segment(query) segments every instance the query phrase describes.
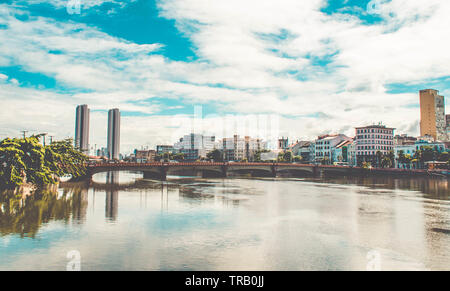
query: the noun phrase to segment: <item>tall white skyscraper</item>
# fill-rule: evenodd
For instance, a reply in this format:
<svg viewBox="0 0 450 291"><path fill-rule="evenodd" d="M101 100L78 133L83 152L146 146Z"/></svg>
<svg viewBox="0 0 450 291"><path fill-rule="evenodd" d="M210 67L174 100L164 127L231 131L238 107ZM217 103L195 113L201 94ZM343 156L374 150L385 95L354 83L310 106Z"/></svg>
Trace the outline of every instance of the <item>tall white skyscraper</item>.
<svg viewBox="0 0 450 291"><path fill-rule="evenodd" d="M108 113L108 132L107 136L108 140L107 142L108 158L110 159L114 159L118 160L119 159L120 149L120 113L119 109L111 109Z"/></svg>
<svg viewBox="0 0 450 291"><path fill-rule="evenodd" d="M76 109L76 113L75 136L75 147L79 148L84 154L89 154L89 121L90 111L87 105L79 105Z"/></svg>

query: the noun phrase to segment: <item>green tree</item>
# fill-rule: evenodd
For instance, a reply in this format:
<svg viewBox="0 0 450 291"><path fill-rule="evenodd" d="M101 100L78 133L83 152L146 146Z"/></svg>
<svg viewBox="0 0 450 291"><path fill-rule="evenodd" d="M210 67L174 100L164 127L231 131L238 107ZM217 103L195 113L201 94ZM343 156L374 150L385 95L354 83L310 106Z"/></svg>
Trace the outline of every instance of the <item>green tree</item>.
<svg viewBox="0 0 450 291"><path fill-rule="evenodd" d="M61 176L69 174L76 178L82 176L86 174L86 163L89 158L78 149L73 146L73 139L65 139L65 140L53 142L53 143L45 147L45 159L49 167L56 175Z"/></svg>
<svg viewBox="0 0 450 291"><path fill-rule="evenodd" d="M277 161L280 162L285 162L284 155L284 153L283 152L279 152L278 154Z"/></svg>
<svg viewBox="0 0 450 291"><path fill-rule="evenodd" d="M328 156L326 156L321 160L321 164L324 165L330 165L330 158L329 160Z"/></svg>
<svg viewBox="0 0 450 291"><path fill-rule="evenodd" d="M292 162L293 160L293 155L292 151L285 151L283 157L285 162Z"/></svg>
<svg viewBox="0 0 450 291"><path fill-rule="evenodd" d="M39 186L56 183L58 176L62 176L66 174L72 174L72 176L77 177L85 174L85 164L87 157L78 150L73 147L71 139L53 143L45 147L40 144L39 140L42 135L35 135L30 137L21 139L15 138L6 138L0 142L0 188L9 189L13 189L23 184L25 181L33 184Z"/></svg>
<svg viewBox="0 0 450 291"><path fill-rule="evenodd" d="M223 160L223 156L221 151L217 149L215 149L207 153L207 158L214 161L215 162L222 162Z"/></svg>
<svg viewBox="0 0 450 291"><path fill-rule="evenodd" d="M384 156L381 161L381 167L384 168L388 168L392 167L392 163L391 159L388 156Z"/></svg>
<svg viewBox="0 0 450 291"><path fill-rule="evenodd" d="M300 162L304 159L303 158L302 156L295 155L297 156L294 156L293 161L296 162Z"/></svg>
<svg viewBox="0 0 450 291"><path fill-rule="evenodd" d="M363 162L362 167L365 169L370 169L372 166L370 162Z"/></svg>
<svg viewBox="0 0 450 291"><path fill-rule="evenodd" d="M382 166L383 155L381 151L377 151L376 154L376 166L378 167Z"/></svg>
<svg viewBox="0 0 450 291"><path fill-rule="evenodd" d="M178 154L174 154L172 159L178 161L182 161L186 158L185 157L183 153L176 153Z"/></svg>
<svg viewBox="0 0 450 291"><path fill-rule="evenodd" d="M254 155L254 160L255 162L259 162L263 161L261 159L261 154L264 153L271 152L268 150L258 150Z"/></svg>

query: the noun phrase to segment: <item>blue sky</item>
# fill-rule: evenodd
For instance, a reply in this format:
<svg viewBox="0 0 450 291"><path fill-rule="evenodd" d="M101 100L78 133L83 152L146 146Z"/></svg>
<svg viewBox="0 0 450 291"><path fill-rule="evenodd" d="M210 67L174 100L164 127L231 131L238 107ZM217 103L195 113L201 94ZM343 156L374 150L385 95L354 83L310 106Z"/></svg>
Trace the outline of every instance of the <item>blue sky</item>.
<svg viewBox="0 0 450 291"><path fill-rule="evenodd" d="M122 112L122 147L125 152L141 146L172 142L192 130L191 117L195 106L202 106L203 122L196 130L217 135L247 134L259 135L262 124L276 122L277 134L296 139L311 139L318 134L338 132L353 135L354 127L381 121L397 129L398 133L419 134L418 89L436 88L445 96L450 95L449 17L450 3L438 0L373 0L367 1L345 0L282 0L215 1L201 0L67 0L0 0L0 100L4 106L0 110L0 137L17 135L24 129L33 132L48 132L58 138L73 136L76 104L88 104L91 109L91 144L101 148L106 142L106 111L117 106ZM79 2L80 13L68 13L67 5ZM256 130L250 125L242 126L242 120L260 120Z"/></svg>

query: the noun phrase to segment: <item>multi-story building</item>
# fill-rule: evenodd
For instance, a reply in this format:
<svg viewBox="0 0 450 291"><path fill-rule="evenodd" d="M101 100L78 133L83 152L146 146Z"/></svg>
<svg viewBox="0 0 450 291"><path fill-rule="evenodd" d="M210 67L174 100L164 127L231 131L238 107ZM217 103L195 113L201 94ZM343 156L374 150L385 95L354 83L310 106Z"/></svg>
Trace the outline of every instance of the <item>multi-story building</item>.
<svg viewBox="0 0 450 291"><path fill-rule="evenodd" d="M419 150L423 151L425 147L430 147L435 150L439 153L446 151L446 146L444 142L436 142L427 140L423 140L419 139L414 144L406 145L395 145L394 148L395 160L395 164L397 168L406 168L410 166L408 165L404 165L399 162L400 151L401 153L402 151L404 155L409 155L413 158L418 150Z"/></svg>
<svg viewBox="0 0 450 291"><path fill-rule="evenodd" d="M422 150L426 147L430 147L440 153L446 151L446 146L444 142L431 142L423 140L418 140L415 144L416 151L418 150Z"/></svg>
<svg viewBox="0 0 450 291"><path fill-rule="evenodd" d="M76 113L75 136L75 147L80 149L84 154L89 155L89 126L90 114L90 110L87 105L79 105L76 109Z"/></svg>
<svg viewBox="0 0 450 291"><path fill-rule="evenodd" d="M400 162L399 157L402 151L405 156L408 155L412 157L413 157L416 151L416 145L414 144L410 145L395 145L394 147L395 163L395 167L398 168L409 168L409 165L403 164Z"/></svg>
<svg viewBox="0 0 450 291"><path fill-rule="evenodd" d="M405 134L401 134L403 135L395 135L394 138L394 145L413 145L417 140L417 138L416 137L412 137Z"/></svg>
<svg viewBox="0 0 450 291"><path fill-rule="evenodd" d="M235 135L231 138L223 138L219 144L218 149L222 150L224 161L240 161L246 159L253 162L255 154L259 151L267 149L267 143L261 139L256 139L248 136L242 137L237 136L239 135Z"/></svg>
<svg viewBox="0 0 450 291"><path fill-rule="evenodd" d="M343 134L336 134L334 135L324 135L320 136L315 140L314 144L315 162L318 163L322 162L325 158L330 163L337 162L336 156L332 155L335 151L337 145L338 145L344 141L350 141L353 139Z"/></svg>
<svg viewBox="0 0 450 291"><path fill-rule="evenodd" d="M103 147L97 150L97 156L100 157L108 157L108 152L107 148Z"/></svg>
<svg viewBox="0 0 450 291"><path fill-rule="evenodd" d="M394 128L389 128L383 125L379 124L380 125L374 125L356 128L356 135L355 139L356 143L356 153L357 165L361 166L363 162L369 162L373 165L377 164L377 152L381 152L381 154L385 155L389 154L389 152L394 150Z"/></svg>
<svg viewBox="0 0 450 291"><path fill-rule="evenodd" d="M332 158L331 162L335 163L339 162L340 163L350 164L349 163L351 157L350 148L351 144L352 146L353 140L344 140L338 144L334 147L332 147Z"/></svg>
<svg viewBox="0 0 450 291"><path fill-rule="evenodd" d="M202 157L206 157L207 153L213 150L215 146L215 136L205 136L201 134L197 134L191 133L190 135L186 135L180 138L179 142L175 143L173 148L177 151L184 154L185 160L196 160Z"/></svg>
<svg viewBox="0 0 450 291"><path fill-rule="evenodd" d="M289 146L288 149L292 152L294 156L301 156L303 162L307 162L311 160L311 154L310 147L312 143L313 142L307 141L297 141L297 142Z"/></svg>
<svg viewBox="0 0 450 291"><path fill-rule="evenodd" d="M107 139L108 158L117 160L120 159L120 113L119 109L111 109L108 113L108 130L107 135L108 141Z"/></svg>
<svg viewBox="0 0 450 291"><path fill-rule="evenodd" d="M447 141L450 141L450 114L447 114L446 117L446 127L447 129L446 128L447 134Z"/></svg>
<svg viewBox="0 0 450 291"><path fill-rule="evenodd" d="M445 103L444 96L439 96L439 91L432 89L426 89L420 91L420 111L421 115L420 124L420 132L421 136L429 135L433 137L435 140L439 140L443 141L447 140L446 124L445 113Z"/></svg>
<svg viewBox="0 0 450 291"><path fill-rule="evenodd" d="M278 149L283 150L289 149L288 148L288 138L282 137L282 138L278 140Z"/></svg>
<svg viewBox="0 0 450 291"><path fill-rule="evenodd" d="M137 148L134 152L135 156L135 161L139 163L146 163L151 162L155 160L156 152L155 150L137 150Z"/></svg>
<svg viewBox="0 0 450 291"><path fill-rule="evenodd" d="M348 165L353 167L357 165L356 150L356 142L354 139L348 146Z"/></svg>
<svg viewBox="0 0 450 291"><path fill-rule="evenodd" d="M156 154L160 155L166 153L176 153L174 146L170 145L157 145L156 148Z"/></svg>

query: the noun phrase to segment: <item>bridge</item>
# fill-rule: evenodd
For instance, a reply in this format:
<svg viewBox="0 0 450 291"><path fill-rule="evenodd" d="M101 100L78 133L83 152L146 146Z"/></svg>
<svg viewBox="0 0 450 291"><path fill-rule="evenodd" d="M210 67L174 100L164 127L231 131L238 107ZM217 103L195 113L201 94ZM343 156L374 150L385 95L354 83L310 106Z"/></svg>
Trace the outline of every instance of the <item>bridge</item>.
<svg viewBox="0 0 450 291"><path fill-rule="evenodd" d="M201 176L205 178L212 177L220 177L224 178L230 175L243 174L249 174L254 177L276 177L285 173L302 176L309 175L319 176L325 173L348 174L356 174L364 170L363 169L354 167L317 165L307 164L285 163L262 163L240 162L192 162L166 163L162 162L140 163L118 162L112 163L96 163L88 164L87 169L87 176L91 177L95 174L103 172L122 171L136 171L143 172L143 177L149 179L166 180L168 175L189 176Z"/></svg>

